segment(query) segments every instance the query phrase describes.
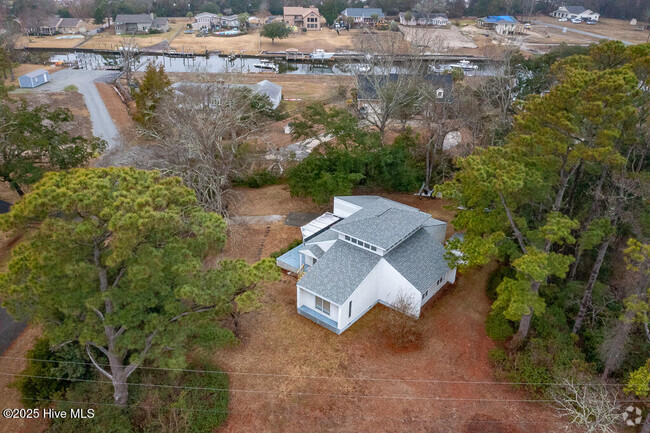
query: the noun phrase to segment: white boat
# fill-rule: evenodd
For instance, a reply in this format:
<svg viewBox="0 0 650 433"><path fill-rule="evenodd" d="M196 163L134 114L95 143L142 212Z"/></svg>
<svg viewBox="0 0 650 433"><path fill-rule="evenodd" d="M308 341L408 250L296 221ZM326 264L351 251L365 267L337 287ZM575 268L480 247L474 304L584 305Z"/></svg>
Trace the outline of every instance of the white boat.
<svg viewBox="0 0 650 433"><path fill-rule="evenodd" d="M430 71L436 73L443 73L450 70L451 68L450 66L446 65L436 65L430 64L429 67Z"/></svg>
<svg viewBox="0 0 650 433"><path fill-rule="evenodd" d="M315 49L313 53L310 54L310 58L313 59L322 60L326 60L331 59L334 55L336 53L330 53L326 52L322 49Z"/></svg>
<svg viewBox="0 0 650 433"><path fill-rule="evenodd" d="M356 71L360 73L366 73L370 71L371 70L371 66L366 64L360 64L355 67Z"/></svg>
<svg viewBox="0 0 650 433"><path fill-rule="evenodd" d="M117 51L122 52L131 52L135 53L139 52L139 49L136 47L125 47L119 46L121 47L117 47Z"/></svg>
<svg viewBox="0 0 650 433"><path fill-rule="evenodd" d="M478 66L473 64L466 60L460 60L457 64L453 64L447 65L451 68L453 68L465 70L477 70Z"/></svg>
<svg viewBox="0 0 650 433"><path fill-rule="evenodd" d="M257 63L253 65L256 68L266 70L271 70L275 72L278 72L278 68L277 66L273 64L268 62L263 62L265 63Z"/></svg>

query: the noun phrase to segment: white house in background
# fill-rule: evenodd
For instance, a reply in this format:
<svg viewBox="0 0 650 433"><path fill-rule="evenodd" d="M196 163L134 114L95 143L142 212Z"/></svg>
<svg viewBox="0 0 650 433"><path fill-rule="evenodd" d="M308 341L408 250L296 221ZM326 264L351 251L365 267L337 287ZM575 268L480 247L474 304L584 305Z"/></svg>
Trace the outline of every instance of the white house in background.
<svg viewBox="0 0 650 433"><path fill-rule="evenodd" d="M456 269L449 267L444 257L445 251L444 243L447 224L415 208L377 196L347 196L334 198L333 213L328 212L302 227L303 244L276 259L282 269L304 274L297 281L297 312L339 335L379 302L391 308L396 302L406 300L411 308L411 313L418 318L422 306L447 283L455 283Z"/></svg>
<svg viewBox="0 0 650 433"><path fill-rule="evenodd" d="M449 21L446 15L442 13L429 13L407 12L399 12L399 18L400 24L404 25L413 26L419 25L426 26L430 26L445 27L449 25ZM408 17L411 20L407 20Z"/></svg>
<svg viewBox="0 0 650 433"><path fill-rule="evenodd" d="M374 8L364 7L362 8L347 8L341 12L341 16L346 18L351 18L354 25L360 26L364 24L376 24L372 18L374 14L378 18L377 22L385 22L385 15L381 8Z"/></svg>
<svg viewBox="0 0 650 433"><path fill-rule="evenodd" d="M219 24L221 27L236 28L240 27L239 16L237 15L226 15L228 16L223 16L219 17Z"/></svg>
<svg viewBox="0 0 650 433"><path fill-rule="evenodd" d="M518 22L516 18L512 16L500 15L502 16L489 16L477 19L477 25L481 27L493 29L497 34L502 35L525 34L528 32L528 28L523 24Z"/></svg>
<svg viewBox="0 0 650 433"><path fill-rule="evenodd" d="M167 32L169 29L169 23L167 17L155 17L153 13L148 14L118 14L114 21L115 29L115 33L119 35L124 34L141 34L148 33L151 31Z"/></svg>
<svg viewBox="0 0 650 433"><path fill-rule="evenodd" d="M202 12L194 16L194 20L192 23L192 27L195 31L199 31L203 30L207 31L211 31L214 27L219 25L219 15L207 12Z"/></svg>
<svg viewBox="0 0 650 433"><path fill-rule="evenodd" d="M600 14L592 11L592 10L584 8L583 6L560 6L557 10L551 13L551 16L558 18L575 19L590 21L599 21Z"/></svg>

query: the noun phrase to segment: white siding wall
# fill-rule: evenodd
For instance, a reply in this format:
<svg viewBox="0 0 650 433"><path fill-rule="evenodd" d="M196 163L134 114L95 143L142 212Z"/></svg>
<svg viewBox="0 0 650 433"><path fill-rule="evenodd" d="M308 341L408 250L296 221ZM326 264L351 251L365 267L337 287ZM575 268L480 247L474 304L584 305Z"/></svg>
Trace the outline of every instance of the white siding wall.
<svg viewBox="0 0 650 433"><path fill-rule="evenodd" d="M352 322L357 320L368 308L375 304L378 298L378 288L380 287L382 279L382 267L380 261L361 283L346 302L341 305L339 323L339 329L342 329ZM351 317L348 317L349 307L350 300L352 303L352 312Z"/></svg>
<svg viewBox="0 0 650 433"><path fill-rule="evenodd" d="M422 299L421 304L422 306L431 299L444 285L448 283L453 284L455 281L456 268L449 270L443 279L442 283L435 285L435 281L433 286L428 290L428 293L426 297Z"/></svg>
<svg viewBox="0 0 650 433"><path fill-rule="evenodd" d="M342 218L346 218L357 211L361 209L361 207L355 205L344 201L340 199L335 197L334 200L334 206L333 211L334 215Z"/></svg>
<svg viewBox="0 0 650 433"><path fill-rule="evenodd" d="M316 309L315 304L315 295L300 288L297 288L297 307L299 308L304 305L315 311L320 313L336 322L338 320L339 312L339 308L334 304L330 302L330 314L328 315Z"/></svg>
<svg viewBox="0 0 650 433"><path fill-rule="evenodd" d="M359 319L366 311L378 301L382 302L389 305L395 301L396 297L403 293L409 298L414 308L414 314L419 317L421 294L400 274L386 261L382 259L361 283L351 296L341 306L339 320L339 329L342 329ZM348 317L349 307L350 300L352 303L352 312L351 317Z"/></svg>
<svg viewBox="0 0 650 433"><path fill-rule="evenodd" d="M396 270L386 261L382 259L380 263L382 267L382 273L378 293L378 299L391 306L401 294L405 295L414 308L413 314L419 317L421 302L421 293Z"/></svg>

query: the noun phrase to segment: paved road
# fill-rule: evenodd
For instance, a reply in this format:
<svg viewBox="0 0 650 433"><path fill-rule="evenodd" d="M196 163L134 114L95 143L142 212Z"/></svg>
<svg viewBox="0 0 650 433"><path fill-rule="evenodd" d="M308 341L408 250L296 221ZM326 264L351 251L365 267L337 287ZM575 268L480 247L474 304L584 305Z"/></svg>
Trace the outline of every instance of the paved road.
<svg viewBox="0 0 650 433"><path fill-rule="evenodd" d="M562 30L566 27L568 32L572 32L583 35L592 37L597 39L616 40L618 39L598 34L593 33L581 30L572 28L567 26L556 25L543 22L534 22L533 24L537 25L541 25ZM632 45L633 43L626 41L620 40L626 45Z"/></svg>
<svg viewBox="0 0 650 433"><path fill-rule="evenodd" d="M36 89L38 91L62 91L67 85L73 85L77 87L84 98L89 113L93 128L93 134L107 141L109 149L117 145L120 140L118 131L95 85L95 82L110 82L120 73L113 71L81 70L66 69L54 73L50 75L50 82Z"/></svg>
<svg viewBox="0 0 650 433"><path fill-rule="evenodd" d="M0 355L2 355L6 350L20 334L24 330L27 325L27 323L17 322L8 314L4 308L0 308Z"/></svg>

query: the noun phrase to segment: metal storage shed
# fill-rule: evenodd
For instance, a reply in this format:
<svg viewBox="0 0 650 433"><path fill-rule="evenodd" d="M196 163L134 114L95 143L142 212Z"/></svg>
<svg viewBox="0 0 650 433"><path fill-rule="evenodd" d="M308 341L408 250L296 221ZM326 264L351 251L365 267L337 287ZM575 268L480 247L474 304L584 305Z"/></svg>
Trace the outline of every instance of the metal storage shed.
<svg viewBox="0 0 650 433"><path fill-rule="evenodd" d="M50 81L49 74L46 70L42 69L38 69L28 73L19 77L19 83L21 88L33 88L41 85L46 83Z"/></svg>

